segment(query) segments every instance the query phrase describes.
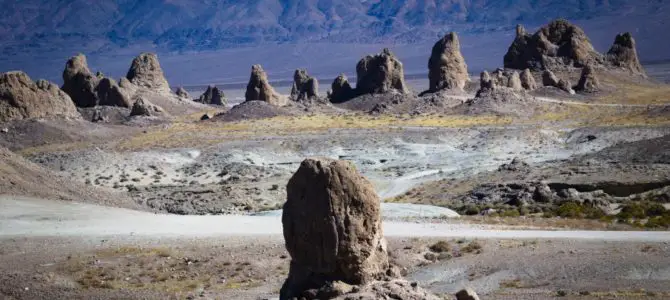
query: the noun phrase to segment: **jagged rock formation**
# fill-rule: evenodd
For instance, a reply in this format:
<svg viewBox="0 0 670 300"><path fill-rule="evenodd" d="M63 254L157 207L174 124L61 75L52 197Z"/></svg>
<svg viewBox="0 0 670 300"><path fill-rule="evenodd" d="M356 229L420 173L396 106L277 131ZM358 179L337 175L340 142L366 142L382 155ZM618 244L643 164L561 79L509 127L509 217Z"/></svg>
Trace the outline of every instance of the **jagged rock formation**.
<svg viewBox="0 0 670 300"><path fill-rule="evenodd" d="M462 90L469 79L467 70L467 66L460 50L460 43L458 37L455 32L450 32L441 39L433 46L430 58L428 63L429 75L429 91L437 91L443 89L458 89Z"/></svg>
<svg viewBox="0 0 670 300"><path fill-rule="evenodd" d="M567 79L560 79L557 86L556 87L562 90L571 94L575 94L575 92L572 88L572 86L571 82Z"/></svg>
<svg viewBox="0 0 670 300"><path fill-rule="evenodd" d="M600 87L600 84L593 67L590 65L586 65L582 70L579 82L575 87L575 91L584 92L590 93L598 91Z"/></svg>
<svg viewBox="0 0 670 300"><path fill-rule="evenodd" d="M483 71L480 75L480 89L493 89L495 86L495 84L491 76L487 71Z"/></svg>
<svg viewBox="0 0 670 300"><path fill-rule="evenodd" d="M94 76L88 67L86 58L83 54L79 54L72 57L67 61L62 77L64 83L62 87L63 91L68 94L77 107L92 107L97 105L99 101L96 90L99 81L98 77Z"/></svg>
<svg viewBox="0 0 670 300"><path fill-rule="evenodd" d="M129 97L120 87L113 79L103 77L99 82L95 90L97 97L98 101L97 105L115 106L124 107L131 107L132 103Z"/></svg>
<svg viewBox="0 0 670 300"><path fill-rule="evenodd" d="M294 74L294 82L292 86L290 97L294 101L302 101L317 98L318 96L318 80L315 78L308 75L306 69L297 69Z"/></svg>
<svg viewBox="0 0 670 300"><path fill-rule="evenodd" d="M533 90L537 88L537 84L530 70L526 69L521 73L520 77L521 83L524 89L529 90Z"/></svg>
<svg viewBox="0 0 670 300"><path fill-rule="evenodd" d="M182 87L179 87L175 92L178 97L185 99L191 99L191 97L189 93Z"/></svg>
<svg viewBox="0 0 670 300"><path fill-rule="evenodd" d="M635 74L638 74L646 77L645 71L640 62L637 53L635 40L629 32L618 34L615 38L615 40L612 46L607 53L606 58L613 66L625 69Z"/></svg>
<svg viewBox="0 0 670 300"><path fill-rule="evenodd" d="M557 87L559 83L559 79L558 78L553 72L549 70L545 70L542 74L542 78L543 86L552 86Z"/></svg>
<svg viewBox="0 0 670 300"><path fill-rule="evenodd" d="M524 90L519 74L517 71L512 71L507 78L507 87L508 87L515 91L520 91Z"/></svg>
<svg viewBox="0 0 670 300"><path fill-rule="evenodd" d="M476 97L490 94L491 91L501 89L507 89L514 92L518 92L526 90L526 86L530 87L534 87L534 80L532 80L532 74L530 80L526 78L522 80L518 72L513 70L504 70L499 68L491 74L484 70L480 75L480 88L477 92ZM525 86L523 80L527 81Z"/></svg>
<svg viewBox="0 0 670 300"><path fill-rule="evenodd" d="M0 74L0 122L34 118L60 117L71 118L81 118L70 97L57 86L45 80L40 80L33 82L26 73L19 71L14 71Z"/></svg>
<svg viewBox="0 0 670 300"><path fill-rule="evenodd" d="M355 92L349 83L347 78L345 74L341 74L337 77L336 77L331 86L331 91L329 97L330 103L339 103L347 101L355 96Z"/></svg>
<svg viewBox="0 0 670 300"><path fill-rule="evenodd" d="M153 53L141 53L140 55L133 59L129 70L127 73L126 77L130 82L139 87L142 87L155 92L168 94L171 93L169 84L165 78L157 56Z"/></svg>
<svg viewBox="0 0 670 300"><path fill-rule="evenodd" d="M522 70L528 68L535 70L542 70L552 68L559 68L563 66L583 67L589 63L602 62L602 55L595 50L583 30L563 19L558 19L551 22L547 25L539 29L536 33L531 35L526 32L522 25L518 25L516 31L516 38L510 46L504 58L504 67Z"/></svg>
<svg viewBox="0 0 670 300"><path fill-rule="evenodd" d="M357 172L353 165L348 162L323 158L311 158L303 161L287 185L287 198L282 215L283 231L287 249L292 259L288 277L281 289L280 300L297 298L312 299L350 299L342 296L357 290L371 293L400 290L409 295L415 295L424 292L418 288L376 281L382 279L390 279L397 274L389 265L385 240L382 235L380 211L380 202L371 183ZM353 298L358 299L382 299L373 295L366 298ZM408 298L402 299L433 299L429 297L419 298ZM352 286L358 286L355 290Z"/></svg>
<svg viewBox="0 0 670 300"><path fill-rule="evenodd" d="M356 69L357 73L357 79L356 90L357 94L371 94L386 93L394 91L399 93L406 94L408 90L404 80L404 73L402 64L387 47L379 54L366 56L358 62Z"/></svg>
<svg viewBox="0 0 670 300"><path fill-rule="evenodd" d="M249 82L245 94L245 100L250 101L257 100L264 101L277 106L282 106L286 104L286 99L277 93L269 83L267 75L260 65L253 65Z"/></svg>
<svg viewBox="0 0 670 300"><path fill-rule="evenodd" d="M227 105L227 100L223 92L218 89L218 87L210 85L204 93L197 99L195 101L205 104L222 105Z"/></svg>
<svg viewBox="0 0 670 300"><path fill-rule="evenodd" d="M144 98L142 97L136 97L129 116L158 116L164 114L164 110L161 108L153 104Z"/></svg>

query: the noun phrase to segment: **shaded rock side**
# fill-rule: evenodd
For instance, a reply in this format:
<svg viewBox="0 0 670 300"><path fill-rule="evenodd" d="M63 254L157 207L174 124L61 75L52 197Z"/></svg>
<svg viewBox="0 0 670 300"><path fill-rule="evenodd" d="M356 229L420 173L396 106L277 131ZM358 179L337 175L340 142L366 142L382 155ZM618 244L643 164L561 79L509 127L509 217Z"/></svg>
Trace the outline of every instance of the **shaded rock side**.
<svg viewBox="0 0 670 300"><path fill-rule="evenodd" d="M71 57L67 62L62 75L63 79L63 83L62 90L68 94L77 107L93 107L97 105L99 101L96 88L100 79L92 74L88 66L86 57L82 54L78 54L78 55Z"/></svg>
<svg viewBox="0 0 670 300"><path fill-rule="evenodd" d="M282 106L286 104L286 99L277 93L269 83L268 78L266 73L260 65L253 65L249 82L245 94L245 101L253 101L255 100L264 101L277 106Z"/></svg>
<svg viewBox="0 0 670 300"><path fill-rule="evenodd" d="M507 87L510 88L515 91L520 91L524 90L520 77L518 72L514 71L512 72L511 72L507 78Z"/></svg>
<svg viewBox="0 0 670 300"><path fill-rule="evenodd" d="M537 88L537 84L533 76L533 75L529 69L526 69L521 73L520 77L521 83L523 88L527 90L534 90Z"/></svg>
<svg viewBox="0 0 670 300"><path fill-rule="evenodd" d="M102 78L95 89L98 101L97 105L113 106L126 107L130 108L132 104L128 95L120 87L113 79L107 78Z"/></svg>
<svg viewBox="0 0 670 300"><path fill-rule="evenodd" d="M636 48L636 42L630 33L626 32L626 33L619 34L615 37L615 41L607 53L606 57L608 61L614 66L625 69L635 74L646 76L644 69L640 63Z"/></svg>
<svg viewBox="0 0 670 300"><path fill-rule="evenodd" d="M227 105L227 100L225 97L224 93L215 86L210 85L207 89L196 101L204 104L223 105Z"/></svg>
<svg viewBox="0 0 670 300"><path fill-rule="evenodd" d="M479 298L475 291L469 288L468 288L460 291L455 295L457 300L479 300Z"/></svg>
<svg viewBox="0 0 670 300"><path fill-rule="evenodd" d="M134 58L128 71L126 77L129 81L135 85L155 92L169 94L171 91L168 81L165 79L164 74L159 62L157 55L153 53L141 53L140 55Z"/></svg>
<svg viewBox="0 0 670 300"><path fill-rule="evenodd" d="M355 92L348 81L348 79L345 74L341 74L336 78L331 85L331 90L329 96L329 101L332 103L339 103L344 102L354 97L355 97Z"/></svg>
<svg viewBox="0 0 670 300"><path fill-rule="evenodd" d="M465 60L460 51L460 43L457 34L452 31L434 44L428 64L429 74L429 91L437 91L443 89L458 89L462 90L469 79Z"/></svg>
<svg viewBox="0 0 670 300"><path fill-rule="evenodd" d="M563 66L567 66L582 67L589 63L602 62L602 55L595 50L583 30L563 19L558 19L553 21L541 28L534 34L528 34L521 25L517 25L516 35L515 39L508 49L504 57L504 67L522 70L528 68L534 70L543 70L549 68L557 68Z"/></svg>
<svg viewBox="0 0 670 300"><path fill-rule="evenodd" d="M386 93L394 91L405 94L409 92L405 83L404 76L403 65L387 47L381 53L373 55L368 55L359 61L356 68L357 74L356 92L359 94L371 94Z"/></svg>
<svg viewBox="0 0 670 300"><path fill-rule="evenodd" d="M179 97L183 99L191 99L191 97L189 93L182 87L180 87L176 90L175 94Z"/></svg>
<svg viewBox="0 0 670 300"><path fill-rule="evenodd" d="M40 80L33 82L26 73L19 71L14 71L0 74L0 122L36 118L60 117L67 118L81 118L71 98L56 85L45 80Z"/></svg>
<svg viewBox="0 0 670 300"><path fill-rule="evenodd" d="M549 70L544 70L542 74L542 80L543 86L549 86L558 87L559 81L558 77L551 71Z"/></svg>
<svg viewBox="0 0 670 300"><path fill-rule="evenodd" d="M311 99L314 99L318 97L318 80L315 78L308 75L306 69L297 69L294 74L294 81L292 87L290 96L291 100L296 101L303 101Z"/></svg>
<svg viewBox="0 0 670 300"><path fill-rule="evenodd" d="M600 84L594 69L591 65L586 65L582 70L580 78L578 83L575 87L575 91L584 92L590 93L598 91L600 87Z"/></svg>
<svg viewBox="0 0 670 300"><path fill-rule="evenodd" d="M282 215L283 231L287 249L292 258L289 275L282 288L280 299L290 299L303 296L306 291L320 288L335 281L340 281L350 285L358 285L368 283L383 277L389 267L385 240L382 235L380 211L380 201L371 183L357 172L353 165L348 162L323 158L311 158L303 161L287 185L287 198Z"/></svg>
<svg viewBox="0 0 670 300"><path fill-rule="evenodd" d="M158 116L166 114L163 109L153 104L147 100L142 97L136 97L129 116Z"/></svg>

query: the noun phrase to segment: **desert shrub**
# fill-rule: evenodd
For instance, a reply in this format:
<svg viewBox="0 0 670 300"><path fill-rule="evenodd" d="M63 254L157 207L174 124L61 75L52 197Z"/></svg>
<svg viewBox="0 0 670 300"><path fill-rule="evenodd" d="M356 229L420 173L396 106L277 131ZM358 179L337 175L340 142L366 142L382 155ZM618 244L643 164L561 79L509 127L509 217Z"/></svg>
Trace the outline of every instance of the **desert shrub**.
<svg viewBox="0 0 670 300"><path fill-rule="evenodd" d="M450 251L451 248L448 242L446 241L438 241L438 242L430 246L429 249L433 252L439 253L446 252Z"/></svg>
<svg viewBox="0 0 670 300"><path fill-rule="evenodd" d="M631 204L626 204L622 206L620 212L616 216L621 220L638 219L642 219L646 218L646 214L645 209L641 203L629 203Z"/></svg>
<svg viewBox="0 0 670 300"><path fill-rule="evenodd" d="M467 245L461 248L461 251L465 253L481 253L482 247L482 246L479 242L475 241L472 241Z"/></svg>
<svg viewBox="0 0 670 300"><path fill-rule="evenodd" d="M582 218L593 219L601 219L606 215L602 209L590 205L586 205L575 202L567 202L558 207L553 213L553 215L565 218L582 219Z"/></svg>
<svg viewBox="0 0 670 300"><path fill-rule="evenodd" d="M520 210L514 209L509 209L504 211L503 211L499 214L503 217L518 217L521 215L519 211Z"/></svg>

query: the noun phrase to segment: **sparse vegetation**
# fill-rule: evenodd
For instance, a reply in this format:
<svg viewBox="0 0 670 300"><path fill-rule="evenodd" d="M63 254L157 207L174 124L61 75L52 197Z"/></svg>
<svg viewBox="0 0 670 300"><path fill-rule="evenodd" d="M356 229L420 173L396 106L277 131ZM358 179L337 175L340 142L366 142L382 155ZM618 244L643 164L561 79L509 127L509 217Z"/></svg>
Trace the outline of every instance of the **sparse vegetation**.
<svg viewBox="0 0 670 300"><path fill-rule="evenodd" d="M446 241L439 241L429 247L429 249L433 252L438 253L447 252L451 250L451 248L450 244Z"/></svg>

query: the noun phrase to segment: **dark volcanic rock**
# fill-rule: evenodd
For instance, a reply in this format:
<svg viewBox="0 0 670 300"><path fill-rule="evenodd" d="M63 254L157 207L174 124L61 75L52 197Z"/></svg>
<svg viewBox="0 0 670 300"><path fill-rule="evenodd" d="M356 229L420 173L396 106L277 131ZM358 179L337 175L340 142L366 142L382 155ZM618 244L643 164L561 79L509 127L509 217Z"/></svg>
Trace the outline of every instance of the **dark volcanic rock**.
<svg viewBox="0 0 670 300"><path fill-rule="evenodd" d="M460 43L458 37L455 32L450 32L441 39L433 46L428 65L429 73L429 91L437 91L443 89L458 89L462 90L469 79L467 70L467 66L460 50Z"/></svg>
<svg viewBox="0 0 670 300"><path fill-rule="evenodd" d="M630 33L627 32L622 34L617 35L613 44L606 56L608 61L613 65L627 70L635 74L646 76L644 69L639 60L636 49L636 44L634 39Z"/></svg>
<svg viewBox="0 0 670 300"><path fill-rule="evenodd" d="M156 54L152 53L142 53L134 59L126 76L129 81L138 87L142 87L155 92L169 94L171 91L168 83L164 76L163 72Z"/></svg>
<svg viewBox="0 0 670 300"><path fill-rule="evenodd" d="M264 101L277 106L282 106L286 104L286 99L277 93L270 84L266 73L260 65L253 65L249 82L245 94L245 101L253 101L255 100Z"/></svg>
<svg viewBox="0 0 670 300"><path fill-rule="evenodd" d="M318 80L315 78L308 75L306 69L297 69L294 74L294 82L292 87L290 96L291 100L296 101L302 101L307 100L314 99L318 97Z"/></svg>
<svg viewBox="0 0 670 300"><path fill-rule="evenodd" d="M99 100L96 90L99 81L98 77L94 76L88 67L86 57L82 54L78 54L77 56L73 56L67 61L66 66L63 72L63 83L62 90L68 94L77 107L92 107L98 105Z"/></svg>
<svg viewBox="0 0 670 300"><path fill-rule="evenodd" d="M359 94L368 94L385 93L394 91L404 94L408 92L404 79L404 73L402 64L389 49L385 48L381 53L374 55L368 55L359 61L356 68L357 76L356 92Z"/></svg>
<svg viewBox="0 0 670 300"><path fill-rule="evenodd" d="M599 81L595 73L594 68L590 65L586 65L582 70L579 82L575 88L576 91L585 92L589 93L598 91L600 86Z"/></svg>
<svg viewBox="0 0 670 300"><path fill-rule="evenodd" d="M99 82L95 90L97 95L98 105L111 106L127 107L131 107L131 101L129 98L120 87L113 79L107 78L102 78Z"/></svg>
<svg viewBox="0 0 670 300"><path fill-rule="evenodd" d="M582 29L562 19L558 19L541 28L533 35L528 34L521 25L517 26L516 38L509 48L504 58L504 67L509 68L518 69L522 70L528 68L534 70L543 70L549 68L557 68L563 66L567 66L582 67L589 63L598 62L602 62L602 55L595 51L586 35Z"/></svg>
<svg viewBox="0 0 670 300"><path fill-rule="evenodd" d="M33 82L24 72L18 71L14 71L0 74L0 122L34 118L59 117L71 118L76 119L81 117L77 111L75 106L69 96L54 84L44 80L40 80Z"/></svg>
<svg viewBox="0 0 670 300"><path fill-rule="evenodd" d="M344 102L356 96L354 91L349 83L347 78L345 74L340 74L333 82L331 86L331 91L329 97L330 102L335 103L339 103Z"/></svg>
<svg viewBox="0 0 670 300"><path fill-rule="evenodd" d="M197 99L195 101L205 104L222 105L227 105L227 100L223 92L221 91L215 86L210 85L204 93Z"/></svg>

